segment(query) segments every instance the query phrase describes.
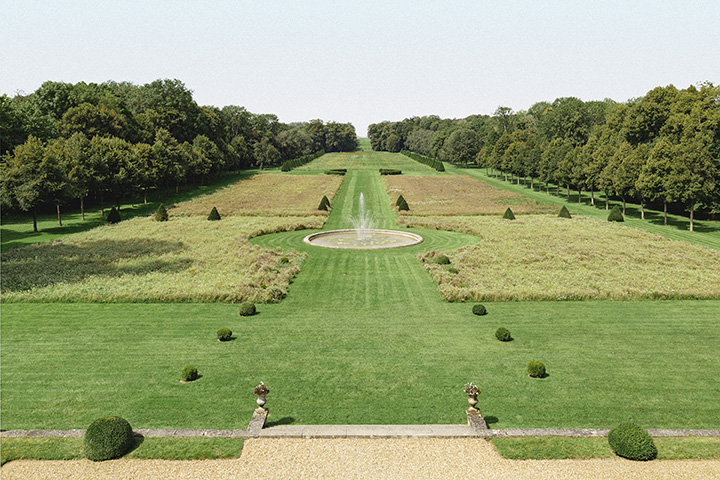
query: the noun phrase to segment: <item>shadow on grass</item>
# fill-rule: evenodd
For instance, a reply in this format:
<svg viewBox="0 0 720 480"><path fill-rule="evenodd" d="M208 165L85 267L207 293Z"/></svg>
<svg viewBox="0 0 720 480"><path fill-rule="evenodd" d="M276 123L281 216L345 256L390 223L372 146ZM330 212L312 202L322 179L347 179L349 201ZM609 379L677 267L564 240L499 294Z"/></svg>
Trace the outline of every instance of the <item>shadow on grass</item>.
<svg viewBox="0 0 720 480"><path fill-rule="evenodd" d="M491 424L495 424L499 422L499 420L496 416L490 415L485 417L484 418L484 419L487 425L490 426Z"/></svg>
<svg viewBox="0 0 720 480"><path fill-rule="evenodd" d="M271 426L288 425L294 423L295 419L294 417L283 417L279 419L274 421L269 421L267 422L267 426Z"/></svg>
<svg viewBox="0 0 720 480"><path fill-rule="evenodd" d="M137 432L133 432L135 438L134 439L134 444L130 450L126 453L126 455L138 449L143 443L145 439L145 438L142 434Z"/></svg>

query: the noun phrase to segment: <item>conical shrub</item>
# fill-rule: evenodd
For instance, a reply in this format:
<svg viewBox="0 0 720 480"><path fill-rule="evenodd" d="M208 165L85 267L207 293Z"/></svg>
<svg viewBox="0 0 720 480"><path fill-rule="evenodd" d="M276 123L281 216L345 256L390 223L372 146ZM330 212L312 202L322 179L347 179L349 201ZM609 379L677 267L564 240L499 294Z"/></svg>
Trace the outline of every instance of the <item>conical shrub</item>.
<svg viewBox="0 0 720 480"><path fill-rule="evenodd" d="M396 201L396 207L397 205L399 211L409 211L409 207L407 202L401 194Z"/></svg>
<svg viewBox="0 0 720 480"><path fill-rule="evenodd" d="M328 211L330 207L330 203L326 195L325 194L322 198L317 210L321 210Z"/></svg>
<svg viewBox="0 0 720 480"><path fill-rule="evenodd" d="M608 221L619 222L624 222L624 218L620 208L618 205L615 205L608 216Z"/></svg>
<svg viewBox="0 0 720 480"><path fill-rule="evenodd" d="M558 217L563 218L572 218L570 213L566 207L567 206L562 206L562 207L559 213Z"/></svg>
<svg viewBox="0 0 720 480"><path fill-rule="evenodd" d="M217 212L217 208L214 206L211 211L208 217L209 222L210 221L214 221L221 220L221 218L218 211Z"/></svg>
<svg viewBox="0 0 720 480"><path fill-rule="evenodd" d="M120 222L121 221L121 217L119 211L114 207L112 207L112 208L108 214L107 218L107 222L111 224L115 224Z"/></svg>
<svg viewBox="0 0 720 480"><path fill-rule="evenodd" d="M155 213L154 217L155 221L162 222L167 221L169 220L169 216L167 210L164 206L165 205L161 204Z"/></svg>
<svg viewBox="0 0 720 480"><path fill-rule="evenodd" d="M511 208L508 207L503 216L504 219L513 220L515 219L515 217L511 209Z"/></svg>

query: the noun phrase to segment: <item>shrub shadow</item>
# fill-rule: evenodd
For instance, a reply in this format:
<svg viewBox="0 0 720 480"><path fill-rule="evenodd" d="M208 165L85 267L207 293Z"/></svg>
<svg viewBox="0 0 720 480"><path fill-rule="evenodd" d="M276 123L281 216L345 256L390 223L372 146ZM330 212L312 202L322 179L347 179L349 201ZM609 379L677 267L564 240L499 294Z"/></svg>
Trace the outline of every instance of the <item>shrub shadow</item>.
<svg viewBox="0 0 720 480"><path fill-rule="evenodd" d="M283 417L279 419L274 421L268 421L266 425L271 426L288 425L294 423L295 419L294 417Z"/></svg>
<svg viewBox="0 0 720 480"><path fill-rule="evenodd" d="M134 439L134 443L132 447L126 454L126 455L134 451L140 447L143 443L145 439L145 438L142 434L137 432L133 432L135 438Z"/></svg>

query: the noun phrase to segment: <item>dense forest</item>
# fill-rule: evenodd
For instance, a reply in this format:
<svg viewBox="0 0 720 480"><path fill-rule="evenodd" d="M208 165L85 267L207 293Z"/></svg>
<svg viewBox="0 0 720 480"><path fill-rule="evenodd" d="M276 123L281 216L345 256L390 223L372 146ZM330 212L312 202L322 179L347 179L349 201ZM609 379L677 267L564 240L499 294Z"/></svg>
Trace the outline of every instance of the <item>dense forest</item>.
<svg viewBox="0 0 720 480"><path fill-rule="evenodd" d="M590 192L591 202L595 203L595 192L603 192L607 206L608 198L613 197L625 202L631 200L640 204L643 218L646 204L651 203L667 212L668 206L689 213L691 231L695 214L717 217L720 212L720 87L706 83L680 90L672 86L654 88L642 97L621 104L611 100L585 102L573 97L559 98L552 102L538 102L526 111L514 112L508 107L498 107L493 115L474 115L461 119L442 119L436 116L413 117L397 122L385 122L369 125L368 132L373 149L394 152L406 150L462 166L478 166L488 169L488 174L499 174L507 181L522 182L532 188L561 188L577 191L579 202L583 192Z"/></svg>
<svg viewBox="0 0 720 480"><path fill-rule="evenodd" d="M97 198L102 208L104 200L119 203L121 199L147 198L148 191L159 188L176 188L180 184L204 182L212 176L242 169L280 166L283 162L317 152L352 151L358 146L353 125L315 120L303 123L283 124L272 114L254 114L239 106L212 107L197 105L189 89L179 80L157 80L144 85L110 82L99 84L47 82L30 95L0 96L0 164L1 172L0 197L3 207L36 213L39 206L56 205L59 219L60 206L76 200L82 210L86 198Z"/></svg>

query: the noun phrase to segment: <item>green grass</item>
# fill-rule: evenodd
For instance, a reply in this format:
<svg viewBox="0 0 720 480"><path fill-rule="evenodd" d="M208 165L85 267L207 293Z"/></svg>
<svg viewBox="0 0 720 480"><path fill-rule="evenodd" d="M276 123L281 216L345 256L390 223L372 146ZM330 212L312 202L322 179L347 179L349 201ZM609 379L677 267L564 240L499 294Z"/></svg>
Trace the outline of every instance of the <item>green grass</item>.
<svg viewBox="0 0 720 480"><path fill-rule="evenodd" d="M379 176L379 168L400 169L403 174L420 175L443 175L432 168L397 153L366 151L368 150L359 150L354 152L340 153L329 153L303 166L292 170L291 174L320 174L329 169L344 168L351 170L368 170Z"/></svg>
<svg viewBox="0 0 720 480"><path fill-rule="evenodd" d="M38 232L33 232L32 214L27 213L17 213L3 214L0 229L0 251L4 252L35 243L42 243L58 239L70 234L88 231L99 226L107 224L106 217L100 217L99 204L93 204L86 200L85 221L82 220L79 208L79 201L75 201L71 206L63 206L62 211L63 228L59 226L56 213L42 213L38 215ZM130 204L126 203L121 205L121 213L123 220L141 216L148 216L158 208L161 203L168 207L176 203L187 201L195 197L212 193L231 184L256 174L257 170L249 170L226 176L207 186L185 186L180 188L178 194L173 191L163 191L151 192L148 196L148 203L143 205L141 196L135 200L141 203ZM112 205L108 202L105 206L108 211Z"/></svg>
<svg viewBox="0 0 720 480"><path fill-rule="evenodd" d="M145 458L175 460L197 460L239 457L244 440L225 438L147 438L137 437L136 446L125 458ZM0 463L3 465L9 461L23 459L52 460L72 460L84 458L82 438L61 438L35 437L33 438L1 438L0 443L1 448Z"/></svg>
<svg viewBox="0 0 720 480"><path fill-rule="evenodd" d="M610 448L606 437L579 438L575 437L525 437L521 438L495 438L491 441L503 457L514 460L577 459L610 458L615 456ZM720 459L720 438L686 437L664 437L654 439L658 452L658 459L665 460L692 459Z"/></svg>
<svg viewBox="0 0 720 480"><path fill-rule="evenodd" d="M668 214L668 225L663 225L663 212L646 208L646 220L640 220L640 209L639 205L628 203L624 222L625 226L637 228L675 240L683 241L708 247L720 251L720 222L705 220L695 221L695 232L689 232L689 218L684 216ZM557 206L558 212L562 205L566 205L572 215L581 215L600 219L606 222L609 211L605 210L604 194L595 193L595 206L590 205L590 193L584 193L582 197L582 203L577 203L577 191L570 191L570 201L566 200L565 189L561 188L561 195L556 197L554 187L550 187L550 194L546 194L543 185L542 191L538 191L537 183L534 190L518 184L503 181L500 177L487 176L484 169L465 169L446 164L449 173L458 174L466 174L481 179L496 187L519 193L539 202ZM618 203L622 207L621 201L611 199L610 208Z"/></svg>

